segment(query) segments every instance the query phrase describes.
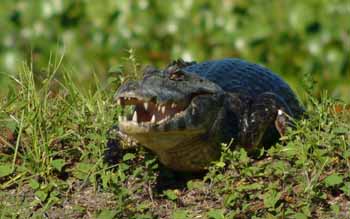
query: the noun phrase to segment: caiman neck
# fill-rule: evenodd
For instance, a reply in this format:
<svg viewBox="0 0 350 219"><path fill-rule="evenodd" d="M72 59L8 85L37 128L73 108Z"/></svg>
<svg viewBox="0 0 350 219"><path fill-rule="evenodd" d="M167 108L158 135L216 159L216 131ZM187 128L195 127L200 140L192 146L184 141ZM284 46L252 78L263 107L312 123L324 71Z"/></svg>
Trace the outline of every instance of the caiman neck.
<svg viewBox="0 0 350 219"><path fill-rule="evenodd" d="M197 172L207 170L212 161L218 160L221 152L220 147L217 143L210 141L207 137L201 136L196 136L171 148L166 150L156 151L155 152L159 157L160 161L166 166L177 171L186 171Z"/></svg>

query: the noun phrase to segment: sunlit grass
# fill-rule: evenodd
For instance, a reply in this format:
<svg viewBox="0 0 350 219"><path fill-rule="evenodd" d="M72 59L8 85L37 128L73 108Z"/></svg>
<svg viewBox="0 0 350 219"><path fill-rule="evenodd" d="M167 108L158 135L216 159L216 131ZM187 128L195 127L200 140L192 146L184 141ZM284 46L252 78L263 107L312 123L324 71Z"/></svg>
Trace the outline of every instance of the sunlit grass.
<svg viewBox="0 0 350 219"><path fill-rule="evenodd" d="M297 123L297 128L289 132L282 142L265 152L262 157L256 158L249 157L244 150L231 150L224 146L221 160L213 165L204 177L186 181L181 187L158 190L157 175L165 171L158 167L153 155L139 147L136 153L127 153L117 165L109 166L103 163L103 156L109 128L115 123L119 110L113 101L113 94L117 85L111 80L111 84L102 83L96 76L93 91L83 92L71 78L71 73L64 70L59 60L48 66L46 78L40 81L36 80L30 65L23 65L18 75L12 77L13 92L0 101L0 213L1 217L38 217L43 215L63 217L98 216L105 218L157 218L161 215L176 218L192 218L199 215L209 218L265 218L269 217L294 218L345 218L349 216L350 180L349 170L350 144L350 114L346 107L325 95L319 101L309 95L307 105L307 117ZM162 184L180 185L178 174L166 172L167 178ZM137 65L131 60L131 65Z"/></svg>

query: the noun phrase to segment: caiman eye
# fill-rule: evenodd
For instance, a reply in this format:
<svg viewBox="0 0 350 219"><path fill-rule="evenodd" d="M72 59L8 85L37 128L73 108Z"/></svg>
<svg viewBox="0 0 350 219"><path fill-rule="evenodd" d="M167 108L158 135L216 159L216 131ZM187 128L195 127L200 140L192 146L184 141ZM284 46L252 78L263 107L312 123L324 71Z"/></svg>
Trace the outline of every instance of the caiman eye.
<svg viewBox="0 0 350 219"><path fill-rule="evenodd" d="M177 69L177 70L170 72L169 77L170 80L181 81L185 79L185 75L183 71L181 69Z"/></svg>

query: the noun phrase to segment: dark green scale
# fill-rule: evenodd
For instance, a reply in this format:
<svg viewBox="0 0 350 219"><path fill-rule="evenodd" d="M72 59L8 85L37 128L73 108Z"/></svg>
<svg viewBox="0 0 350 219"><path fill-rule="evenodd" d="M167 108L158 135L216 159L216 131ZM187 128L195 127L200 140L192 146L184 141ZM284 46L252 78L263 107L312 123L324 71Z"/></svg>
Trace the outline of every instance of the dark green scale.
<svg viewBox="0 0 350 219"><path fill-rule="evenodd" d="M286 82L284 81L277 75L268 69L258 64L250 63L240 59L234 58L225 58L227 59L208 61L191 65L183 68L184 71L197 74L219 85L223 90L231 93L242 94L246 95L253 99L266 92L274 93L286 103L294 116L298 116L302 114L303 110L298 101L294 93Z"/></svg>

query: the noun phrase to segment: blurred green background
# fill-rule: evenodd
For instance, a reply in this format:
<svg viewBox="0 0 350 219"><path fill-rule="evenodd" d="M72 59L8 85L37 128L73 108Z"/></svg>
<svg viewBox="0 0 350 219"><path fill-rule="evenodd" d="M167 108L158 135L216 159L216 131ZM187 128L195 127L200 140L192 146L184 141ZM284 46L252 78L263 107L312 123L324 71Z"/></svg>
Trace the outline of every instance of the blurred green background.
<svg viewBox="0 0 350 219"><path fill-rule="evenodd" d="M195 60L199 61L227 57L238 57L267 66L287 80L298 93L301 98L305 98L303 83L306 74L311 74L317 83L313 93L318 96L326 89L330 95L350 102L350 1L342 0L306 0L302 1L288 0L216 0L105 0L101 1L83 0L1 0L0 9L0 92L5 93L8 82L7 75L15 75L24 61L32 62L36 77L40 79L48 65L50 57L64 53L63 70L71 71L81 87L88 87L95 72L103 81L107 78L109 70L125 64L129 49L133 49L137 62L142 65L153 64L162 68L172 59L180 57L186 60Z"/></svg>

